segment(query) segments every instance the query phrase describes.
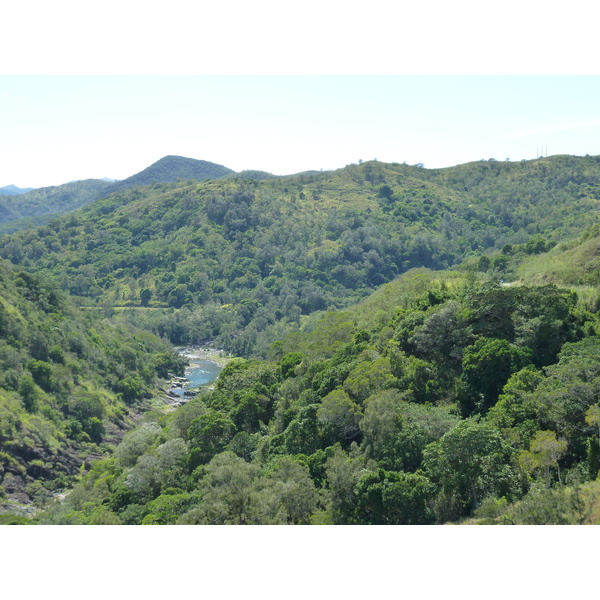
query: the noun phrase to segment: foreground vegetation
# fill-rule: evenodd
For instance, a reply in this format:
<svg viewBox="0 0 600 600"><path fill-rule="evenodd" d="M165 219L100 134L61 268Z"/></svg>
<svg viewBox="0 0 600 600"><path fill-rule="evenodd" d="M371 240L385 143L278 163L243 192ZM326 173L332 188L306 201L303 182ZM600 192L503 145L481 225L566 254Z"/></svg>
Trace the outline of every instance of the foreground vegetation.
<svg viewBox="0 0 600 600"><path fill-rule="evenodd" d="M310 331L292 335L274 346L269 361L234 359L223 371L214 391L203 394L171 414L149 421L125 436L112 458L96 462L66 499L36 518L40 523L217 524L287 523L342 524L428 524L452 522L474 517L480 522L550 523L585 522L598 494L585 483L595 480L600 466L598 443L600 359L597 316L581 306L573 292L553 286L505 286L454 272L411 271L352 309L327 313Z"/></svg>

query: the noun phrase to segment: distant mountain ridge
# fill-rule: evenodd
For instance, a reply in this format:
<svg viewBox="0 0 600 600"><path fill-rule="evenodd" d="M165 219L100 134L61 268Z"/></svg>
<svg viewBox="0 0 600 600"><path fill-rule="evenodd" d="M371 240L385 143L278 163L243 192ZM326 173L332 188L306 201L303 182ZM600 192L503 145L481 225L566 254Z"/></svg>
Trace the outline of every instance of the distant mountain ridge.
<svg viewBox="0 0 600 600"><path fill-rule="evenodd" d="M26 193L17 195L0 196L0 223L8 222L27 217L33 217L48 214L62 214L90 203L110 193L110 189L113 184L105 181L95 179L83 180L56 186L35 189Z"/></svg>
<svg viewBox="0 0 600 600"><path fill-rule="evenodd" d="M207 179L219 179L236 173L231 169L211 162L172 155L167 155L145 169L130 177L115 183L111 191L122 191L140 185L149 185L157 183L164 183L173 182L179 179L195 179L199 181Z"/></svg>
<svg viewBox="0 0 600 600"><path fill-rule="evenodd" d="M11 184L12 185L5 186L0 188L0 195L18 195L26 193L31 191L36 188L20 188Z"/></svg>
<svg viewBox="0 0 600 600"><path fill-rule="evenodd" d="M174 182L180 179L184 180L193 179L200 181L207 179L216 179L235 176L235 170L207 161L169 155L162 158L140 172L126 179L118 181L105 178L74 181L61 185L29 190L22 193L13 191L21 189L14 186L8 186L0 190L9 190L0 196L0 224L20 221L12 231L28 226L28 219L35 218L35 224L41 224L40 218L45 215L47 220L49 215L57 216L86 205L115 192L122 192L135 186ZM252 171L247 178L266 179L273 176L265 172Z"/></svg>

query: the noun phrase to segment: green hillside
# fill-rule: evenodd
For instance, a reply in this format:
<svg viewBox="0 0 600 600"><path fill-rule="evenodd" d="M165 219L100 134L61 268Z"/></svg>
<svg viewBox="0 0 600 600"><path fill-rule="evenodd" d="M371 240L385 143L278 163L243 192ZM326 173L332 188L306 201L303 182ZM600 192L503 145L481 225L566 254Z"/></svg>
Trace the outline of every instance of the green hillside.
<svg viewBox="0 0 600 600"><path fill-rule="evenodd" d="M0 196L9 196L22 194L33 190L35 188L20 188L16 186L12 185L7 185L9 186L0 187Z"/></svg>
<svg viewBox="0 0 600 600"><path fill-rule="evenodd" d="M529 234L544 234L556 240L578 233L584 228L597 221L600 196L600 156L590 156L580 157L564 155L559 155L535 160L517 162L481 161L444 169L420 170L425 179L468 194L478 203L490 207L494 215L493 222ZM517 242L528 241L519 238Z"/></svg>
<svg viewBox="0 0 600 600"><path fill-rule="evenodd" d="M595 226L585 231L579 239L566 242L558 245L546 253L532 256L522 263L518 270L519 278L535 283L553 283L572 286L598 286L600 282L600 247L599 228Z"/></svg>
<svg viewBox="0 0 600 600"><path fill-rule="evenodd" d="M32 216L24 217L0 223L0 234L10 234L25 229L29 229L44 225L57 216L56 214L48 213Z"/></svg>
<svg viewBox="0 0 600 600"><path fill-rule="evenodd" d="M272 174L264 171L256 170L246 170L236 173L232 172L223 178L234 178L254 180L259 180L274 179L278 177L278 176Z"/></svg>
<svg viewBox="0 0 600 600"><path fill-rule="evenodd" d="M210 162L174 156L166 156L142 171L124 180L115 182L108 180L93 179L68 183L63 185L41 188L15 195L11 187L7 188L7 195L0 195L0 233L10 233L35 225L48 221L51 215L60 215L81 207L113 192L125 190L140 185L174 181L182 179L195 179L199 181L209 178L221 178L235 173L230 169ZM248 178L263 179L274 176L262 172L248 172Z"/></svg>
<svg viewBox="0 0 600 600"><path fill-rule="evenodd" d="M182 371L182 362L165 342L123 323L118 323L77 309L56 284L42 276L28 274L1 260L0 265L0 477L0 504L22 503L33 499L40 502L72 480L82 465L105 454L118 442L140 413L149 409L160 377L167 377L167 370Z"/></svg>
<svg viewBox="0 0 600 600"><path fill-rule="evenodd" d="M50 214L62 214L78 208L96 200L106 194L113 184L103 180L91 179L62 185L36 189L20 195L0 196L0 223L12 221L25 217L32 217Z"/></svg>
<svg viewBox="0 0 600 600"><path fill-rule="evenodd" d="M96 202L73 215L54 220L46 226L0 238L0 255L27 269L47 271L57 276L62 286L86 305L163 308L168 310L139 311L136 322L180 344L213 340L238 355L265 354L269 344L316 310L347 306L367 296L373 289L414 267L444 269L501 249L535 244L535 251L580 232L598 219L594 182L600 173L598 157L554 157L521 163L480 162L435 172L415 166L370 162L324 173L315 172L260 181L237 178L199 182L191 180L132 188ZM510 258L496 258L491 270L505 278Z"/></svg>

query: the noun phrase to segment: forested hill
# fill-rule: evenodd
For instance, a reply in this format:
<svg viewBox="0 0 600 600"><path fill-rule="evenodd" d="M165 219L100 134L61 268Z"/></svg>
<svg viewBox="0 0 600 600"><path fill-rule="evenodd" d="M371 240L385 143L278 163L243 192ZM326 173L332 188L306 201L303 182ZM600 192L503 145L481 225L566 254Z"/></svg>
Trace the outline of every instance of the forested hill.
<svg viewBox="0 0 600 600"><path fill-rule="evenodd" d="M417 266L443 270L467 259L515 247L539 252L599 221L597 183L600 178L600 157L556 157L518 163L483 161L441 170L373 161L328 172L315 172L260 181L235 178L199 182L191 180L137 187L114 194L40 228L0 237L0 255L27 269L54 273L63 288L90 306L166 308L176 311L137 311L138 322L179 344L214 340L238 355L264 354L271 343L313 311L347 306L363 298L378 286ZM505 279L509 256L505 255L481 267Z"/></svg>
<svg viewBox="0 0 600 600"><path fill-rule="evenodd" d="M577 157L566 155L558 155L529 161L502 162L491 159L474 162L443 169L420 169L419 174L424 179L469 195L479 204L492 207L494 218L493 222L527 234L543 233L557 240L578 232L587 219L591 219L588 225L597 221L598 204L600 197L600 156Z"/></svg>
<svg viewBox="0 0 600 600"><path fill-rule="evenodd" d="M84 463L78 483L68 497L27 523L198 524L240 523L429 524L475 519L491 523L582 523L599 521L600 327L598 189L600 157L553 157L519 163L479 162L441 170L372 161L335 171L266 179L233 177L200 181L192 179L138 186L112 194L38 228L0 237L0 254L14 263L0 262L0 432L3 493L11 499L34 498L40 505ZM146 423L127 434L109 458L105 458L138 411L151 409L161 377L182 365L152 330L178 343L212 341L242 357L228 363L215 386L168 415L146 412Z"/></svg>
<svg viewBox="0 0 600 600"><path fill-rule="evenodd" d="M114 183L111 191L120 191L141 185L148 185L156 183L172 182L178 179L195 179L199 181L206 179L218 179L234 173L234 171L226 167L207 161L169 155L164 157L140 172L126 179Z"/></svg>
<svg viewBox="0 0 600 600"><path fill-rule="evenodd" d="M191 179L201 181L208 178L220 178L234 174L231 169L206 161L174 156L166 156L142 171L124 180L118 181L95 179L71 182L66 184L36 189L19 195L0 195L0 223L7 223L0 231L8 231L8 233L47 222L51 215L58 215L72 211L116 191L122 191L140 185ZM270 176L257 171L250 172L249 177L261 179Z"/></svg>
<svg viewBox="0 0 600 600"><path fill-rule="evenodd" d="M73 182L58 186L40 188L18 195L0 196L0 223L12 221L26 217L33 217L45 214L61 214L85 205L103 196L111 189L112 183L98 179L91 179L82 181Z"/></svg>
<svg viewBox="0 0 600 600"><path fill-rule="evenodd" d="M52 280L17 269L5 261L0 261L0 479L0 506L11 502L42 501L53 491L65 487L86 463L105 454L134 423L133 417L152 406L150 398L156 396L159 378L166 378L168 371L182 371L182 359L171 353L170 345L150 334L123 323L109 322L104 316L78 310Z"/></svg>

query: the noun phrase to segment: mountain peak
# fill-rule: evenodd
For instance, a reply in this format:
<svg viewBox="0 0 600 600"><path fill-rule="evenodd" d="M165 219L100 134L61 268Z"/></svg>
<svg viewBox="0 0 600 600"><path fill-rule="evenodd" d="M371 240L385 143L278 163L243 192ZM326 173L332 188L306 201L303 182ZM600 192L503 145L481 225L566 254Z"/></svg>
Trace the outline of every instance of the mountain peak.
<svg viewBox="0 0 600 600"><path fill-rule="evenodd" d="M115 184L114 191L120 191L138 185L149 185L155 183L173 182L179 179L195 179L199 181L206 179L216 179L235 172L224 166L207 161L172 155L167 155L140 172Z"/></svg>
<svg viewBox="0 0 600 600"><path fill-rule="evenodd" d="M16 186L11 184L11 185L0 187L0 195L18 195L26 193L33 190L35 188L20 188Z"/></svg>

